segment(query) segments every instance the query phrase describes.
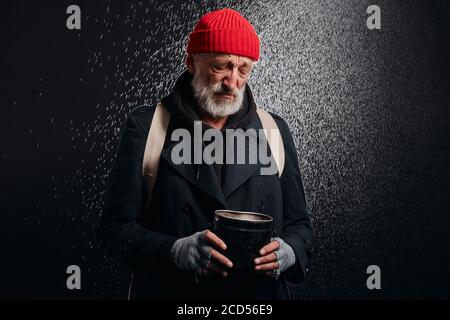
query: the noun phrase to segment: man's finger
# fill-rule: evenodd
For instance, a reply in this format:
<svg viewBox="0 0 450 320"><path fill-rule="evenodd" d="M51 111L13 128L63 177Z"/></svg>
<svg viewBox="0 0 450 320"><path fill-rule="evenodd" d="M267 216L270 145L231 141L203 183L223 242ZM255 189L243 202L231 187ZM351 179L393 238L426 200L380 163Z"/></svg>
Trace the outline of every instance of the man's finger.
<svg viewBox="0 0 450 320"><path fill-rule="evenodd" d="M223 277L227 277L228 275L228 273L224 270L219 267L214 263L210 263L208 266L208 269L213 271L215 273Z"/></svg>
<svg viewBox="0 0 450 320"><path fill-rule="evenodd" d="M262 257L259 257L254 260L255 264L258 265L271 262L276 262L277 260L277 256L273 252L269 254Z"/></svg>
<svg viewBox="0 0 450 320"><path fill-rule="evenodd" d="M228 268L232 268L233 264L228 258L221 254L216 250L215 249L211 249L211 258L220 263L228 267Z"/></svg>
<svg viewBox="0 0 450 320"><path fill-rule="evenodd" d="M274 272L272 271L255 271L259 274L263 276L272 277L274 277Z"/></svg>
<svg viewBox="0 0 450 320"><path fill-rule="evenodd" d="M198 264L203 267L207 267L208 263L210 262L208 250L207 248L204 253L201 251L202 256L198 259Z"/></svg>
<svg viewBox="0 0 450 320"><path fill-rule="evenodd" d="M264 256L278 249L280 245L278 241L274 240L262 248L260 251L261 256Z"/></svg>
<svg viewBox="0 0 450 320"><path fill-rule="evenodd" d="M255 266L255 270L273 270L278 268L279 266L278 262L270 262L272 263L268 263L261 265Z"/></svg>
<svg viewBox="0 0 450 320"><path fill-rule="evenodd" d="M206 230L204 237L205 240L213 244L217 247L223 250L226 250L227 247L223 240L222 240L215 234L209 230Z"/></svg>
<svg viewBox="0 0 450 320"><path fill-rule="evenodd" d="M214 275L213 272L209 271L206 266L204 269L203 267L200 271L200 275L207 277L212 277Z"/></svg>

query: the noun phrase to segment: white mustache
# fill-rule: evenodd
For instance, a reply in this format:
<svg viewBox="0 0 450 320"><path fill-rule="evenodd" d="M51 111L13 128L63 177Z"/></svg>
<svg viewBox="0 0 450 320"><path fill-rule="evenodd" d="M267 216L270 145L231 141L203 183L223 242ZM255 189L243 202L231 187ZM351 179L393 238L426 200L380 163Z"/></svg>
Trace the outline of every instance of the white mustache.
<svg viewBox="0 0 450 320"><path fill-rule="evenodd" d="M239 90L235 89L229 89L222 83L216 83L218 84L211 85L211 88L213 93L226 94L231 94L235 97L239 94Z"/></svg>

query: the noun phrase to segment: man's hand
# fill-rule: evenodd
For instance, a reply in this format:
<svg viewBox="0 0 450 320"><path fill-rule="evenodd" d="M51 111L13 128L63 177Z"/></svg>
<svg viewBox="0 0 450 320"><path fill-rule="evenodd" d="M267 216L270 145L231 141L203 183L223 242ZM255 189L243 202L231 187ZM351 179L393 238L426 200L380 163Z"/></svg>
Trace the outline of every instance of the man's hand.
<svg viewBox="0 0 450 320"><path fill-rule="evenodd" d="M262 248L259 252L261 256L254 260L255 264L255 270L259 271L263 274L268 276L272 276L274 270L278 269L279 265L277 257L275 252L280 246L279 241L275 240L269 243Z"/></svg>
<svg viewBox="0 0 450 320"><path fill-rule="evenodd" d="M225 270L233 266L232 262L226 257L213 248L211 245L224 251L227 249L226 244L219 237L209 230L204 230L185 238L179 239L175 242L171 250L172 259L179 268L185 270L192 270L204 275L210 275L214 273L224 277L228 276L228 274Z"/></svg>
<svg viewBox="0 0 450 320"><path fill-rule="evenodd" d="M264 246L259 252L261 256L254 260L255 264L255 270L267 276L276 278L276 279L280 276L281 272L283 272L290 267L295 264L295 254L292 248L285 242L280 238L276 237L270 243Z"/></svg>

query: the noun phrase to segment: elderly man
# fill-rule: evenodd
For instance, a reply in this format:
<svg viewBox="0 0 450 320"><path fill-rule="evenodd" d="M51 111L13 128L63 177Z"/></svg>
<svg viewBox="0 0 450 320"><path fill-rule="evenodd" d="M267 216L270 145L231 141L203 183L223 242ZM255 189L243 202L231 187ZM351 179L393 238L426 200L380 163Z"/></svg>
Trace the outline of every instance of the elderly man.
<svg viewBox="0 0 450 320"><path fill-rule="evenodd" d="M302 283L306 278L311 258L312 232L294 143L286 122L279 116L271 114L280 132L284 146L285 160L283 171L262 175L259 169L262 163L227 163L219 161L212 164L174 163L172 151L177 142L171 140L174 130L183 129L193 132L195 122L201 121L202 131L213 128L223 133L226 129L259 130L262 126L248 82L255 61L259 60L259 39L252 25L235 10L221 9L204 15L190 35L186 60L187 69L178 79L172 92L161 100L161 104L171 115L161 153L157 176L149 196L149 186L142 174L143 161L147 139L156 107L140 107L132 111L128 118L110 180L110 187L106 194L104 210L98 231L99 242L106 254L118 256L134 272L130 293L134 298L173 299L291 299L289 286ZM228 209L263 213L273 218L276 236L260 249L252 270L234 272L234 262L227 255L227 244L211 230L212 220L216 209Z"/></svg>

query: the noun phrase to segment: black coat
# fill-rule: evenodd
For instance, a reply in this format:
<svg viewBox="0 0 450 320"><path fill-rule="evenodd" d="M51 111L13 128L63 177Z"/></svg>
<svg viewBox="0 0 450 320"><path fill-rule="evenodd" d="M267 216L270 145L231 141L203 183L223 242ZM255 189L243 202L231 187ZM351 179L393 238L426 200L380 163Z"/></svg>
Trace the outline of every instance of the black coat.
<svg viewBox="0 0 450 320"><path fill-rule="evenodd" d="M282 175L260 175L261 163L253 164L227 164L222 166L220 176L215 165L174 164L171 159L171 150L176 143L170 141L171 133L176 128L186 128L192 130L192 119L195 115L191 88L189 84L190 75L185 72L178 80L173 92L161 101L172 115L161 156L159 170L152 197L149 202L147 186L142 175L142 162L146 142L155 107L138 107L129 114L120 142L119 150L109 180L109 187L105 197L105 203L97 234L99 242L105 254L119 257L134 273L132 296L138 298L165 299L216 299L237 298L290 299L288 285L302 284L307 275L311 257L312 231L307 211L304 190L298 164L296 149L288 125L281 117L272 114L281 132L285 149L285 167ZM169 253L174 241L210 227L216 209L228 209L266 213L274 218L276 234L292 247L296 256L296 264L288 270L277 280L254 274L227 279L195 277L194 273L180 270L172 263ZM245 97L246 110L233 123L244 130L248 128L261 129L262 125L255 112L256 107L248 85Z"/></svg>

